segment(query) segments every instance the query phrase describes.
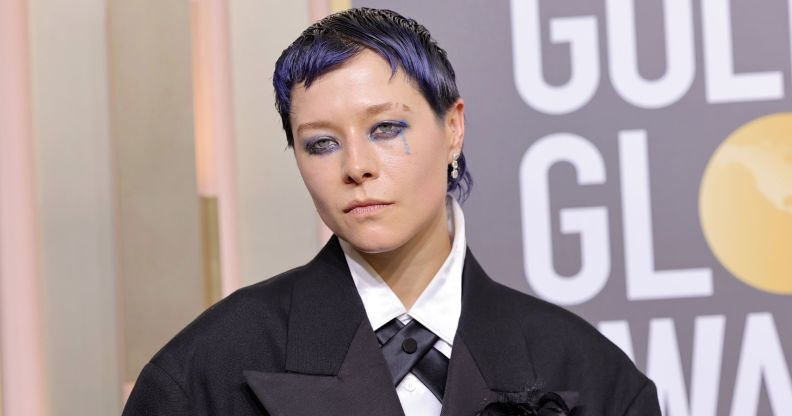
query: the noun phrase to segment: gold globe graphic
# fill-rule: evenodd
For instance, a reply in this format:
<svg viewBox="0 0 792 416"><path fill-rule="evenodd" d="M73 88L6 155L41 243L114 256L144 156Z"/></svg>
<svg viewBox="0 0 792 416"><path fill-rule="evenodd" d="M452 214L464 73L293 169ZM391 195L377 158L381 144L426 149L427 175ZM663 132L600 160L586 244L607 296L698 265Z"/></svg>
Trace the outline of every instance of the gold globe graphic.
<svg viewBox="0 0 792 416"><path fill-rule="evenodd" d="M700 186L699 205L700 220L707 243L720 263L737 278L756 289L775 294L792 294L792 113L778 113L756 119L744 125L731 134L718 148L708 163Z"/></svg>

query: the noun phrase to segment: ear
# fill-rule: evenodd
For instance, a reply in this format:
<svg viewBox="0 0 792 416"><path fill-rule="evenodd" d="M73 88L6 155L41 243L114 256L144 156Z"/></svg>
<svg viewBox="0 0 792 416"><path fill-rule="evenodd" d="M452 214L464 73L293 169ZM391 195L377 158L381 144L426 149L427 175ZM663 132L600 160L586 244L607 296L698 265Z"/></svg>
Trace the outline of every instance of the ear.
<svg viewBox="0 0 792 416"><path fill-rule="evenodd" d="M462 151L464 140L465 123L464 116L464 102L460 97L446 113L444 123L446 134L446 138L449 148L447 157L447 161L449 164L452 162L454 154L459 155Z"/></svg>

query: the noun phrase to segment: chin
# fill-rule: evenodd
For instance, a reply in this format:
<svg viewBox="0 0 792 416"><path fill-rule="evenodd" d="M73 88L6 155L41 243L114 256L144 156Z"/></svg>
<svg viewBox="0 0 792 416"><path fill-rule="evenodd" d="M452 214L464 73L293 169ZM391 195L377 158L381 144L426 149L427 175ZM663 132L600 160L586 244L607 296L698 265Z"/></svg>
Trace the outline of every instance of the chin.
<svg viewBox="0 0 792 416"><path fill-rule="evenodd" d="M384 235L380 232L376 233L368 232L358 232L354 233L349 233L345 235L337 234L342 238L352 245L355 249L361 252L371 254L390 252L402 246L403 243L398 236L391 233Z"/></svg>
<svg viewBox="0 0 792 416"><path fill-rule="evenodd" d="M394 250L399 247L399 245L384 241L375 241L367 239L356 239L344 239L348 242L357 250L362 253L373 254L389 252Z"/></svg>

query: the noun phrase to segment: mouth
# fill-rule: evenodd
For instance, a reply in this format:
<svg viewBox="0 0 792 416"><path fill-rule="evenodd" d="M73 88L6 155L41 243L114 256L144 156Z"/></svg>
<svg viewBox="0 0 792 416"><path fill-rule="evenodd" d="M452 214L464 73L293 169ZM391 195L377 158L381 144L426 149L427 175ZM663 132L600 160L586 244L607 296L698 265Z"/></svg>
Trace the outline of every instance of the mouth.
<svg viewBox="0 0 792 416"><path fill-rule="evenodd" d="M366 200L362 201L353 201L344 208L343 212L347 214L361 215L372 214L377 212L387 207L388 206L392 205L392 202L381 201L377 200Z"/></svg>

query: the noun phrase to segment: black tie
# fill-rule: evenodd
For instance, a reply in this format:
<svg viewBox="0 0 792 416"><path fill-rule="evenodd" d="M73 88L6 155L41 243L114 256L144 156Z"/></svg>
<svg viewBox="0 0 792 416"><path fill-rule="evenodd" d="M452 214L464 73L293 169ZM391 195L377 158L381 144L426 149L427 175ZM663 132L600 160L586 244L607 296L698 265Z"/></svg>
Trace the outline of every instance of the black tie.
<svg viewBox="0 0 792 416"><path fill-rule="evenodd" d="M377 337L382 347L382 351L391 373L394 386L397 386L410 371L442 402L445 386L449 359L433 347L438 337L415 320L410 321L406 326L397 319L393 320L376 331Z"/></svg>

